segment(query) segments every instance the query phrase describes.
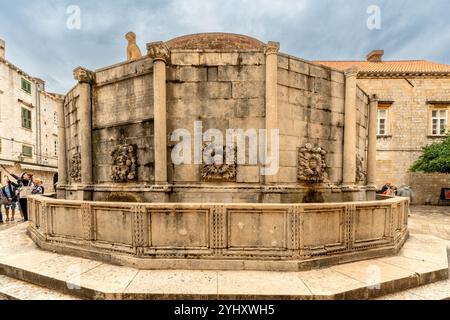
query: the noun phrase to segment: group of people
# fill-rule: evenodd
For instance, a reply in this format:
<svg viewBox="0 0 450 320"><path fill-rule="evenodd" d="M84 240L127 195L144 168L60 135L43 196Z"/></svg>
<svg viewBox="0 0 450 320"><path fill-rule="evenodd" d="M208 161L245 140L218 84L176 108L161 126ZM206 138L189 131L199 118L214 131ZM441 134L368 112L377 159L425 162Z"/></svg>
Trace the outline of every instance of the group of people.
<svg viewBox="0 0 450 320"><path fill-rule="evenodd" d="M19 208L24 221L28 221L28 210L27 195L40 195L44 194L45 190L42 183L42 180L34 177L33 174L27 172L23 173L20 177L10 172L3 167L3 169L10 175L5 177L6 185L4 186L0 184L0 201L4 204L5 214L5 220L3 219L3 215L0 207L0 224L6 222L15 221L16 215L16 210ZM10 179L11 176L15 182Z"/></svg>
<svg viewBox="0 0 450 320"><path fill-rule="evenodd" d="M381 192L381 194L387 196L391 196L406 197L412 199L412 191L409 186L403 185L403 186L399 188L389 182L388 182L382 187Z"/></svg>

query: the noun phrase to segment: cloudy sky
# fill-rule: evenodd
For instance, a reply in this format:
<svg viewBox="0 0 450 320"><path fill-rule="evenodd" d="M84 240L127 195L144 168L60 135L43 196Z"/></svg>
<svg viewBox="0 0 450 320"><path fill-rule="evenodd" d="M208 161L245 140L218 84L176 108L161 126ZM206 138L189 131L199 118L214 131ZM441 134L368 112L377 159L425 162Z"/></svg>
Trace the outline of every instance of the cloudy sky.
<svg viewBox="0 0 450 320"><path fill-rule="evenodd" d="M446 0L263 0L127 0L18 0L12 1L0 0L0 37L7 42L7 59L34 76L44 79L47 83L47 90L64 93L74 85L72 70L78 66L95 69L125 60L126 42L123 35L131 30L136 32L141 50L145 52L145 44L152 41L165 40L184 34L203 32L230 32L250 35L265 42L272 40L281 42L281 50L286 53L313 60L361 60L371 49L385 49L385 59L425 59L450 64L450 1ZM369 29L367 23L372 18L373 11L367 12L369 7L375 5L381 9L381 29ZM81 28L68 28L67 25L74 26L72 5L80 7Z"/></svg>

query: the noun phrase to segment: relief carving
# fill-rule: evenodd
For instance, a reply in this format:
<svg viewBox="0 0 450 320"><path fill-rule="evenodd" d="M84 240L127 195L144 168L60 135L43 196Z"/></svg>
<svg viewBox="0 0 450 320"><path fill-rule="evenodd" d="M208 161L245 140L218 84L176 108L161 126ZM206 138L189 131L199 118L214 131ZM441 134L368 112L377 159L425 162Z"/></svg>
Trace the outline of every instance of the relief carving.
<svg viewBox="0 0 450 320"><path fill-rule="evenodd" d="M357 154L356 165L356 178L357 182L365 182L366 180L367 174L365 170L364 169L363 161L365 160L358 155Z"/></svg>
<svg viewBox="0 0 450 320"><path fill-rule="evenodd" d="M81 182L81 154L78 152L73 155L71 162L70 176L73 180L75 182Z"/></svg>
<svg viewBox="0 0 450 320"><path fill-rule="evenodd" d="M138 173L137 172L137 147L138 146L124 143L119 145L113 150L111 154L112 160L112 166L111 168L112 172L111 179L116 182L126 182L133 181L137 180Z"/></svg>
<svg viewBox="0 0 450 320"><path fill-rule="evenodd" d="M213 144L205 144L203 147L203 154L208 153L214 159L215 156L219 156L223 158L223 164L218 164L214 163L210 164L204 164L201 169L201 177L203 181L213 181L234 182L236 181L237 171L237 158L235 146L234 148L224 146L222 155L217 155ZM229 164L227 162L227 154L230 154L230 152L234 152L234 156L233 163Z"/></svg>
<svg viewBox="0 0 450 320"><path fill-rule="evenodd" d="M310 182L323 182L327 180L328 176L326 172L327 167L326 160L326 156L327 152L322 148L309 143L299 148L298 159L299 166L298 171L298 177L299 181Z"/></svg>

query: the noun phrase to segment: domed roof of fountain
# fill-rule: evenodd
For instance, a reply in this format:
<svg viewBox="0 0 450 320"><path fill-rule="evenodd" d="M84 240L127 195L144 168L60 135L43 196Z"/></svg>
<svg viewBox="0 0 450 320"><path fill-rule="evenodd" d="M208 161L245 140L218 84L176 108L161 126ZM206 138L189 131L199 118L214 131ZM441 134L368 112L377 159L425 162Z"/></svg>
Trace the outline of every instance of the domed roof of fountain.
<svg viewBox="0 0 450 320"><path fill-rule="evenodd" d="M247 36L238 34L226 33L201 33L188 35L175 38L166 42L166 45L171 49L218 50L261 50L265 47L264 43L254 38Z"/></svg>

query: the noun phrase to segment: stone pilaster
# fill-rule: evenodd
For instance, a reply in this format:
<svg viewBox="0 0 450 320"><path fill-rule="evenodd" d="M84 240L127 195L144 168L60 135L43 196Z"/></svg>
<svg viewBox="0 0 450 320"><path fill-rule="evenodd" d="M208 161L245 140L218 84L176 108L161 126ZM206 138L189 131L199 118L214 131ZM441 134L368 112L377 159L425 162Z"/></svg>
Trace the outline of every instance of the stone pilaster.
<svg viewBox="0 0 450 320"><path fill-rule="evenodd" d="M64 100L60 99L57 103L58 125L58 140L59 144L58 165L58 198L62 198L64 196L64 192L62 188L67 185L68 181L67 176L67 158L66 135L65 115L64 110Z"/></svg>
<svg viewBox="0 0 450 320"><path fill-rule="evenodd" d="M345 104L344 137L343 160L343 185L347 187L355 186L356 180L356 138L357 134L356 125L356 94L357 87L356 83L358 70L356 68L352 68L345 71L346 84L345 95Z"/></svg>
<svg viewBox="0 0 450 320"><path fill-rule="evenodd" d="M368 149L367 170L368 200L375 200L376 196L376 164L377 142L377 120L378 100L378 96L374 95L370 97L369 118L369 126Z"/></svg>
<svg viewBox="0 0 450 320"><path fill-rule="evenodd" d="M266 119L266 127L267 133L266 137L267 153L270 157L273 157L274 151L279 153L279 150L273 150L273 147L271 143L271 134L272 130L279 129L278 114L278 92L277 88L278 82L278 56L280 45L278 42L269 42L265 48L266 64L266 75L265 79L266 85L265 99L266 113L265 115ZM279 202L280 194L269 192L263 193L263 202ZM278 175L274 175L270 176L268 175L264 176L265 184L274 184L278 182Z"/></svg>
<svg viewBox="0 0 450 320"><path fill-rule="evenodd" d="M95 83L95 73L84 68L79 67L74 70L74 78L79 82L78 87L79 97L78 106L80 122L79 127L80 150L81 158L81 183L83 188L82 195L79 196L80 200L91 200L91 192L86 191L93 183L93 173L92 150L92 90L91 86Z"/></svg>
<svg viewBox="0 0 450 320"><path fill-rule="evenodd" d="M166 66L169 62L170 58L170 51L166 45L162 42L156 42L147 44L148 54L153 60L154 109L154 131L155 175L155 185L168 185L167 170L167 104L166 81Z"/></svg>

